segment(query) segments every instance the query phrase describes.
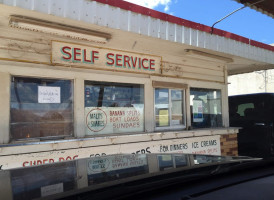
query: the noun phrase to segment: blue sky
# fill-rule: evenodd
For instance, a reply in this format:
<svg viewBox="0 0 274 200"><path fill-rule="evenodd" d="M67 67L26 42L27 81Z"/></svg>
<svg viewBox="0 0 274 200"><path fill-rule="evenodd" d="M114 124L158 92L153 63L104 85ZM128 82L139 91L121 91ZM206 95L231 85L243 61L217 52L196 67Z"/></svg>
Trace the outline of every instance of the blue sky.
<svg viewBox="0 0 274 200"><path fill-rule="evenodd" d="M211 26L217 21L225 16L231 12L243 6L243 5L236 2L232 0L126 0L128 1L163 12L185 19L210 26ZM221 22L215 25L215 27L220 29L240 35L254 40L268 44L274 44L274 19L268 16L247 7L235 13Z"/></svg>

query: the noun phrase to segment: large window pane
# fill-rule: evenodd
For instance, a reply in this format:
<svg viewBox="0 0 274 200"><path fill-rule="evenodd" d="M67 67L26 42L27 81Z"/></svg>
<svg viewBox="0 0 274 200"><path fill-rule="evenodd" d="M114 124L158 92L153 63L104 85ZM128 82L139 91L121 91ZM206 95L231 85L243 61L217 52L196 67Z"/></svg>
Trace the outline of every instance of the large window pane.
<svg viewBox="0 0 274 200"><path fill-rule="evenodd" d="M85 108L86 130L86 135L103 134L117 133L136 132L140 132L144 131L144 89L143 85L114 83L99 82L85 81Z"/></svg>
<svg viewBox="0 0 274 200"><path fill-rule="evenodd" d="M53 165L45 165L37 167L27 167L10 170L11 184L13 196L13 200L17 200L38 199L42 198L49 199L53 199L48 197L50 195L65 192L71 191L77 188L77 175L76 162L64 162L56 163Z"/></svg>
<svg viewBox="0 0 274 200"><path fill-rule="evenodd" d="M183 114L183 91L181 90L171 90L171 106L172 104L171 111L171 121L172 125L182 125L184 123Z"/></svg>
<svg viewBox="0 0 274 200"><path fill-rule="evenodd" d="M10 112L11 116L10 125L10 132L13 139L35 138L48 137L58 137L72 135L73 133L73 103L72 99L73 95L72 86L72 81L68 80L64 80L44 79L34 78L12 77L11 86L11 93Z"/></svg>
<svg viewBox="0 0 274 200"><path fill-rule="evenodd" d="M219 90L205 89L195 88L191 88L190 92L191 118L191 123L193 128L219 127L223 126L222 125L222 117L221 96L221 91Z"/></svg>
<svg viewBox="0 0 274 200"><path fill-rule="evenodd" d="M156 123L156 127L165 127L170 125L169 118L169 89L165 89L157 88L155 90L155 109Z"/></svg>

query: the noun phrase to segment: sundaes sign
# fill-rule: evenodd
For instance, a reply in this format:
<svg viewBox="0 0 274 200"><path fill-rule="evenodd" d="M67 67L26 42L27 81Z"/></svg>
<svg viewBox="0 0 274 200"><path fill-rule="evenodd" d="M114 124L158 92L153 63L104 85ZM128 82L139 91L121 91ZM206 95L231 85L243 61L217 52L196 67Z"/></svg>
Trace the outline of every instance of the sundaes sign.
<svg viewBox="0 0 274 200"><path fill-rule="evenodd" d="M144 127L143 108L125 107L103 107L99 108L95 107L85 107L86 127L86 135L113 133L136 132L140 132L144 131Z"/></svg>

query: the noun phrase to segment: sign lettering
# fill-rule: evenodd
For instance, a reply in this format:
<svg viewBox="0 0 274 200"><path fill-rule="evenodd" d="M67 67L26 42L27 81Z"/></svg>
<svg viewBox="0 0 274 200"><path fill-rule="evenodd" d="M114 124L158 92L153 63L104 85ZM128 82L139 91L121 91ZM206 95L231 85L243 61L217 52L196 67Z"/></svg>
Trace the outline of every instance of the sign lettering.
<svg viewBox="0 0 274 200"><path fill-rule="evenodd" d="M74 160L82 158L87 158L91 157L98 158L98 156L101 156L117 154L130 154L134 156L133 154L164 153L177 153L196 154L217 155L221 155L220 144L220 136L218 135L216 136L208 136L200 137L184 138L164 140L141 142L107 145L109 146L97 146L74 149L70 149L59 151L54 151L35 153L21 154L9 156L4 156L0 157L0 169L4 170L7 169L19 167L25 167L44 164L51 163L61 162L69 160Z"/></svg>
<svg viewBox="0 0 274 200"><path fill-rule="evenodd" d="M134 132L140 132L144 130L143 108L126 107L99 107L101 108L93 107L85 107L86 123L86 135L100 134L113 133Z"/></svg>
<svg viewBox="0 0 274 200"><path fill-rule="evenodd" d="M74 65L92 68L96 68L100 67L100 69L105 70L114 70L126 72L133 72L155 74L160 74L161 57L135 53L131 52L122 52L124 51L106 49L95 47L86 46L75 44L70 44L54 41L52 41L52 63L55 64Z"/></svg>

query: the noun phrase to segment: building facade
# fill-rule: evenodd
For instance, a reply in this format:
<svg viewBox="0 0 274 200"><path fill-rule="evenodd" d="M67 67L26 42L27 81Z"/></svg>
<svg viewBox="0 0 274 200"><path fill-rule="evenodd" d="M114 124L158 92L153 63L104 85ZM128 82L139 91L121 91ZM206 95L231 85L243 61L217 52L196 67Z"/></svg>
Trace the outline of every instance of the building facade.
<svg viewBox="0 0 274 200"><path fill-rule="evenodd" d="M229 127L228 108L228 93L227 80L228 74L238 73L250 69L250 66L274 65L274 48L218 29L214 30L214 34L210 34L210 27L178 18L122 1L89 1L85 0L73 1L3 1L0 5L1 16L0 33L0 92L1 96L0 109L0 140L1 144L0 163L2 169L43 164L96 156L123 153L169 153L173 152L220 155L237 155L237 135L238 129Z"/></svg>

